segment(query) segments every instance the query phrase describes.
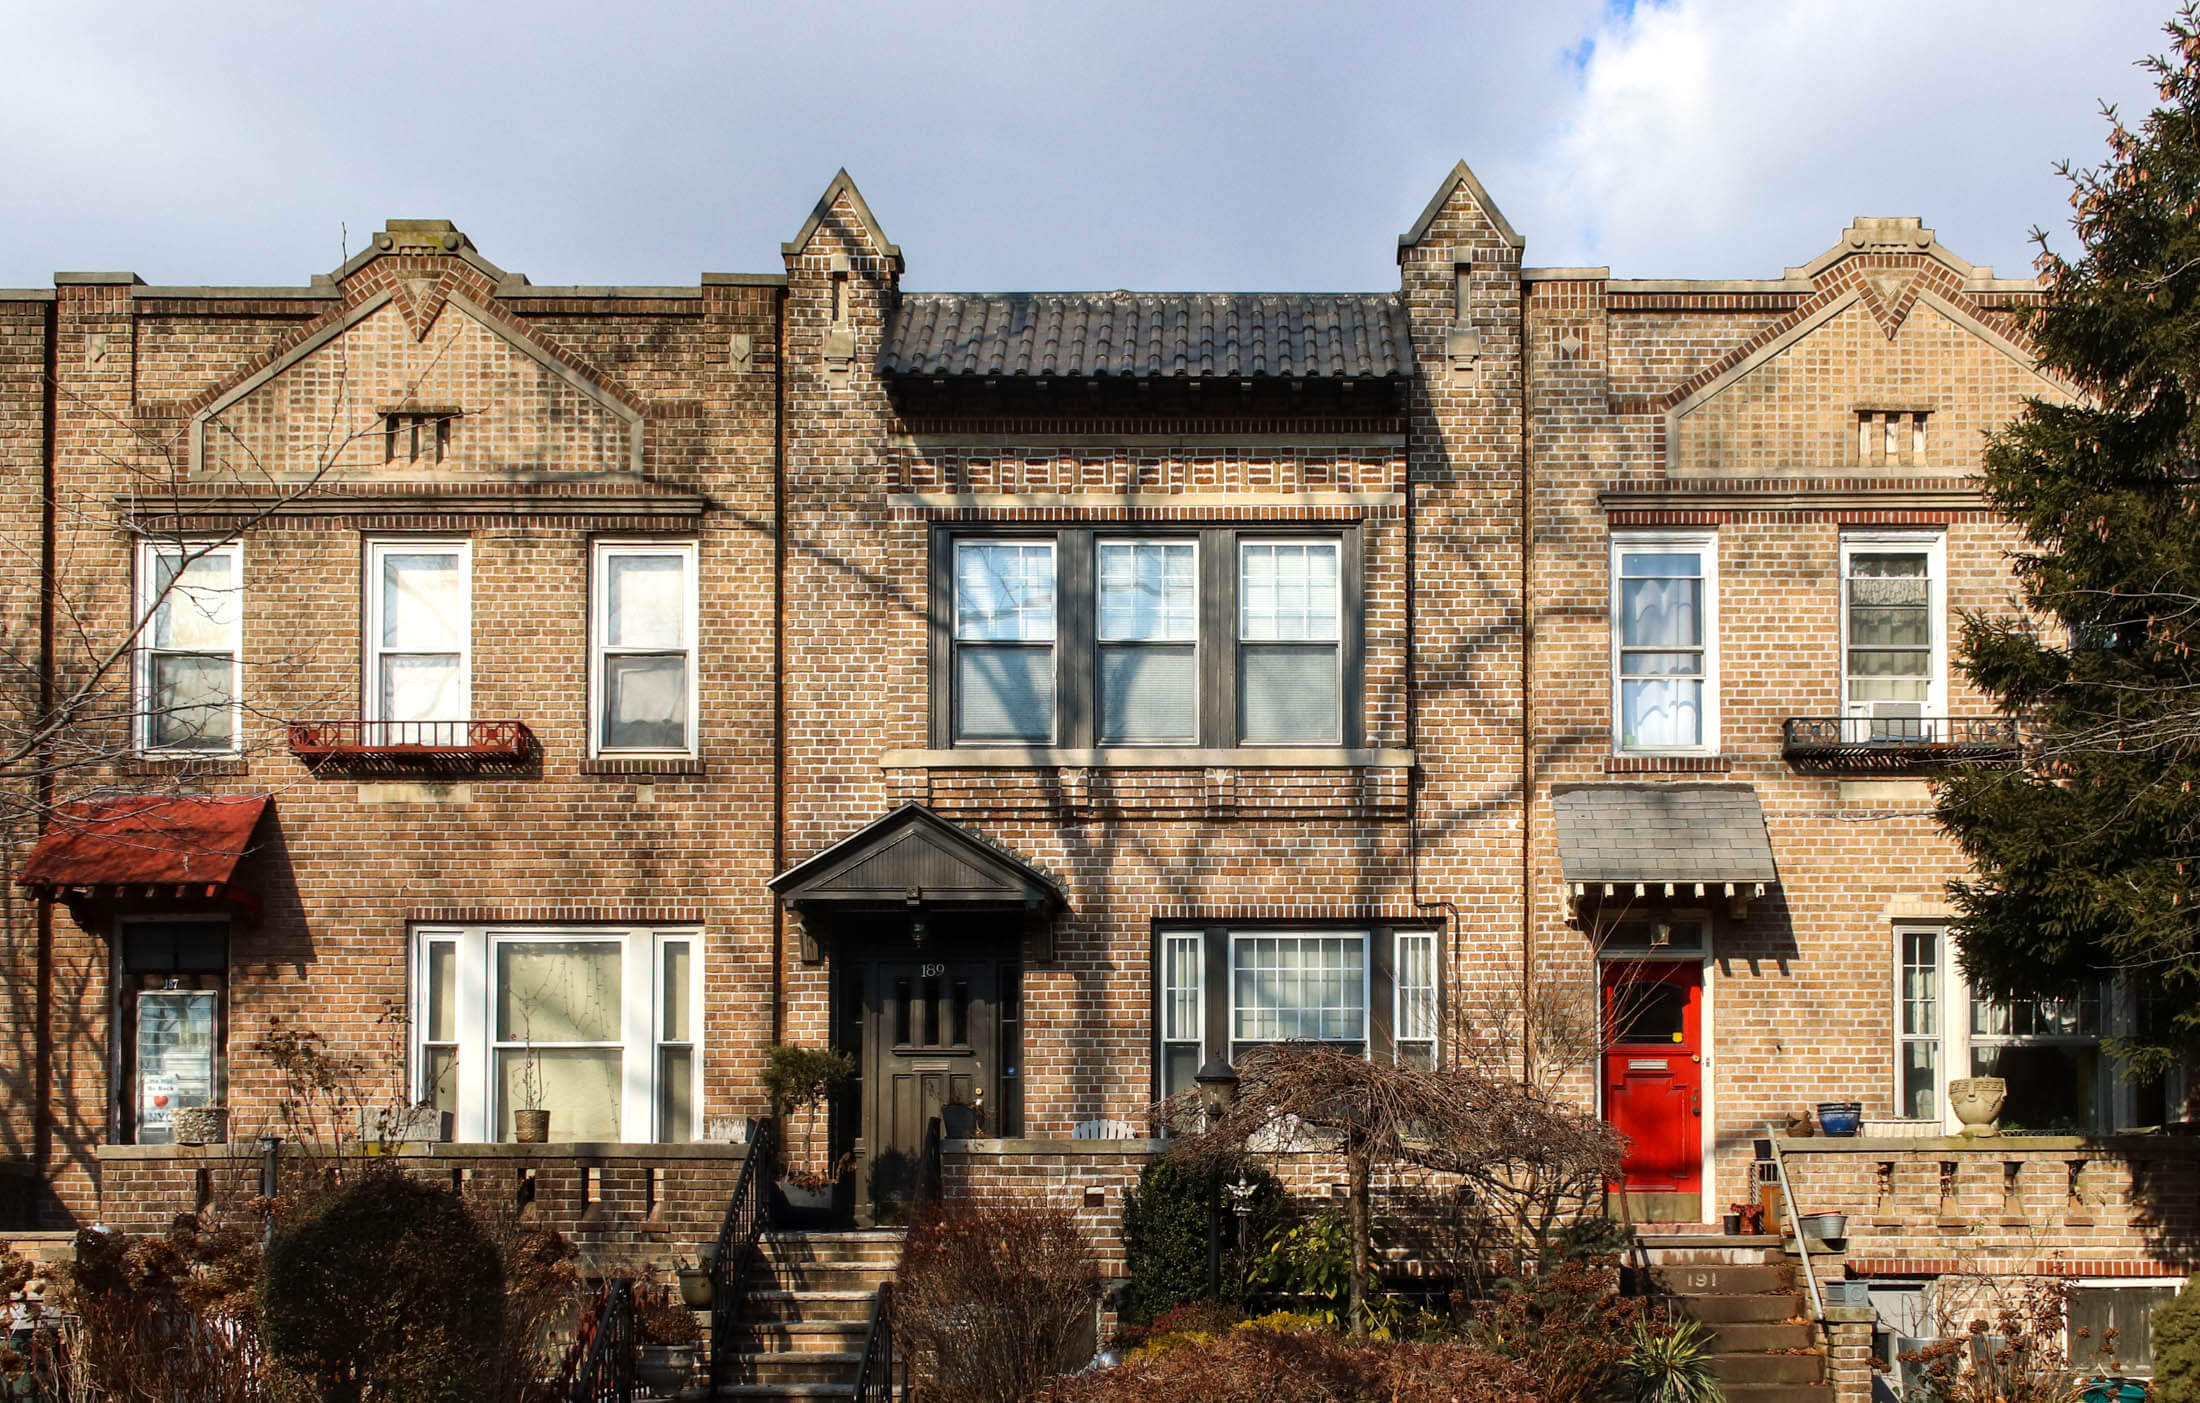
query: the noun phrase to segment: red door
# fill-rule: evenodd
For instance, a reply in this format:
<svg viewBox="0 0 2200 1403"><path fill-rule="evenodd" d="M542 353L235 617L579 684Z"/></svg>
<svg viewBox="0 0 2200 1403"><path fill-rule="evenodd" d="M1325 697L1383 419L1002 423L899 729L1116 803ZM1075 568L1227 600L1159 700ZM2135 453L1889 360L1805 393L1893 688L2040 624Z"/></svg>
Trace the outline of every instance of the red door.
<svg viewBox="0 0 2200 1403"><path fill-rule="evenodd" d="M1702 1166L1702 972L1694 961L1607 962L1601 974L1607 1045L1603 1061L1605 1118L1629 1140L1622 1175L1633 1217L1667 1220L1695 1220L1701 1212Z"/></svg>

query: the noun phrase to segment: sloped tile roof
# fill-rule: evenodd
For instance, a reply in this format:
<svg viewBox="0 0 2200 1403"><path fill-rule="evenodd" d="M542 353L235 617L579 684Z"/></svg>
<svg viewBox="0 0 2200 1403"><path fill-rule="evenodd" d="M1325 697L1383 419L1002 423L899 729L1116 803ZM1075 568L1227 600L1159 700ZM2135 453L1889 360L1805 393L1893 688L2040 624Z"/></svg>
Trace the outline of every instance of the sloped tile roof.
<svg viewBox="0 0 2200 1403"><path fill-rule="evenodd" d="M1775 882L1778 878L1760 803L1752 787L1744 784L1602 784L1554 788L1554 805L1563 879L1568 883Z"/></svg>
<svg viewBox="0 0 2200 1403"><path fill-rule="evenodd" d="M1414 359L1404 307L1394 294L1117 293L904 294L880 356L880 369L888 375L947 376L1384 378L1410 375Z"/></svg>
<svg viewBox="0 0 2200 1403"><path fill-rule="evenodd" d="M229 885L271 798L266 794L242 796L138 795L64 805L55 813L15 878L19 885L43 889L172 886L218 888Z"/></svg>

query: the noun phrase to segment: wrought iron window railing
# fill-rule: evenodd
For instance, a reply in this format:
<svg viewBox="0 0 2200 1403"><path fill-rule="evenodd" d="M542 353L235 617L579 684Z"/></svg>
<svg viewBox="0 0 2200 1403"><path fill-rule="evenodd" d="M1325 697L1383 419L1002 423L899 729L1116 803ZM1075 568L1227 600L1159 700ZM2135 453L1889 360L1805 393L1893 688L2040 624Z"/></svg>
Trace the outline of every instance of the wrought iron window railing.
<svg viewBox="0 0 2200 1403"><path fill-rule="evenodd" d="M529 726L518 720L401 721L326 720L292 722L288 728L288 743L292 754L310 765L344 760L517 762L529 758L536 744Z"/></svg>
<svg viewBox="0 0 2200 1403"><path fill-rule="evenodd" d="M2015 721L1997 717L1928 717L1846 716L1789 718L1783 722L1783 757L1800 768L1875 770L1904 770L1952 764L2009 763L2019 757L2019 739Z"/></svg>

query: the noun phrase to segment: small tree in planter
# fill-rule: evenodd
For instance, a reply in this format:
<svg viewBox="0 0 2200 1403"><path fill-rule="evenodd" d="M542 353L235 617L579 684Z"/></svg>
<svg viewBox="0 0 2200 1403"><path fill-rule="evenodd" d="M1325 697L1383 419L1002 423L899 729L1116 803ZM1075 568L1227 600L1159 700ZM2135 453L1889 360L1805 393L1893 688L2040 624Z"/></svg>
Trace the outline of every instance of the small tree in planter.
<svg viewBox="0 0 2200 1403"><path fill-rule="evenodd" d="M819 1115L832 1098L845 1092L857 1074L853 1058L843 1051L783 1045L770 1048L763 1080L775 1116L784 1125L798 1112L803 1113L803 1135L799 1155L782 1155L780 1187L790 1207L818 1212L830 1208L832 1192L850 1156L819 1169L814 1145Z"/></svg>

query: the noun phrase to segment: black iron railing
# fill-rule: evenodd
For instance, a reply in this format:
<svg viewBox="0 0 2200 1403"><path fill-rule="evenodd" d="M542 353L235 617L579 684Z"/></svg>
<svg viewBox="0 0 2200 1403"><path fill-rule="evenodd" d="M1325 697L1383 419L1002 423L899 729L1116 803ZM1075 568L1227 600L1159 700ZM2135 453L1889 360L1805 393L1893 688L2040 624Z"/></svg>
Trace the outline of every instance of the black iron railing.
<svg viewBox="0 0 2200 1403"><path fill-rule="evenodd" d="M777 1158L775 1123L767 1117L750 1122L747 1147L710 1264L711 1286L711 1377L713 1392L733 1383L736 1332L741 1307L753 1279L759 1241L770 1225L773 1188Z"/></svg>
<svg viewBox="0 0 2200 1403"><path fill-rule="evenodd" d="M289 751L309 767L448 768L457 765L511 767L531 762L536 750L535 736L525 723L515 720L385 721L348 720L294 721L286 727Z"/></svg>
<svg viewBox="0 0 2200 1403"><path fill-rule="evenodd" d="M568 1403L630 1403L635 1394L638 1341L633 1304L633 1282L622 1278L608 1281L583 1315L575 1344L579 1364L564 1396Z"/></svg>
<svg viewBox="0 0 2200 1403"><path fill-rule="evenodd" d="M916 1168L912 1207L913 1215L920 1220L938 1203L942 1195L943 1148L944 1131L942 1117L934 1116L928 1120Z"/></svg>
<svg viewBox="0 0 2200 1403"><path fill-rule="evenodd" d="M863 1353L851 1397L852 1403L891 1403L896 1396L894 1321L894 1285L886 1281L878 1287L866 1335Z"/></svg>
<svg viewBox="0 0 2200 1403"><path fill-rule="evenodd" d="M1799 767L1824 769L1901 770L1952 764L2008 763L2019 757L2019 740L2015 721L1996 717L1920 717L1854 716L1789 718L1783 724L1783 757Z"/></svg>

